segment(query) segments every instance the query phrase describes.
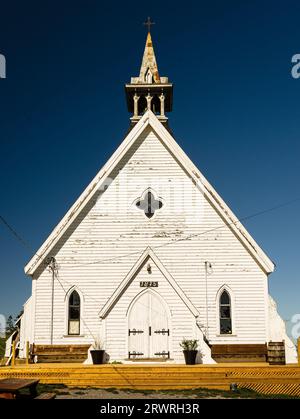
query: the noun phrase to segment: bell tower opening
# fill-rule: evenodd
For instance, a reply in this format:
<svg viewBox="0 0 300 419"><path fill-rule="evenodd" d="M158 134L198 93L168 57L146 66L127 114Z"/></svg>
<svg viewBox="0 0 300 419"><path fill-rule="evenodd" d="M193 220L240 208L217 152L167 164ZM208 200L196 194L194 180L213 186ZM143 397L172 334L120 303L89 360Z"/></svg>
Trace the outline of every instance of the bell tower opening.
<svg viewBox="0 0 300 419"><path fill-rule="evenodd" d="M125 88L128 110L132 115L130 119L132 126L138 122L139 120L147 110L151 110L163 124L168 125L168 118L165 114L172 111L173 89L173 84L169 82L168 77L160 77L153 46L150 30L151 27L154 23L148 18L147 22L143 23L148 27L148 31L139 77L131 77L131 82L125 85Z"/></svg>
<svg viewBox="0 0 300 419"><path fill-rule="evenodd" d="M145 82L148 84L152 84L153 82L153 77L150 69L148 67L145 77Z"/></svg>

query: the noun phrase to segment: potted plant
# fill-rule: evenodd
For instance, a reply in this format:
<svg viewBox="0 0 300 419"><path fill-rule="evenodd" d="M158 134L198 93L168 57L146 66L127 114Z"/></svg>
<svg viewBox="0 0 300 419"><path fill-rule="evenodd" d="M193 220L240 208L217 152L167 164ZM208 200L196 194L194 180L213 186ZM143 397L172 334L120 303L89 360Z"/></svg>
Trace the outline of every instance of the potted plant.
<svg viewBox="0 0 300 419"><path fill-rule="evenodd" d="M95 340L94 344L93 345L93 349L90 350L91 355L93 362L93 364L102 364L104 363L104 359L105 351L103 348L102 342L99 340Z"/></svg>
<svg viewBox="0 0 300 419"><path fill-rule="evenodd" d="M193 340L183 339L180 345L183 349L184 357L185 357L185 361L187 365L195 365L196 363L196 357L198 352L197 347L198 349L198 340Z"/></svg>

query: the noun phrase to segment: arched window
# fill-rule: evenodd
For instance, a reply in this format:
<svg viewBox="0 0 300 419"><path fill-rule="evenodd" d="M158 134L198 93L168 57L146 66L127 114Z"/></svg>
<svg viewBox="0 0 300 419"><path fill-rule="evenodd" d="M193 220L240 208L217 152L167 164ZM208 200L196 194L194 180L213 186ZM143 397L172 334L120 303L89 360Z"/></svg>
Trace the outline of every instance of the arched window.
<svg viewBox="0 0 300 419"><path fill-rule="evenodd" d="M148 68L145 75L145 82L149 84L152 84L153 82L153 78L152 73L150 69L151 68Z"/></svg>
<svg viewBox="0 0 300 419"><path fill-rule="evenodd" d="M229 293L225 290L220 294L219 307L220 329L220 334L232 334L232 320L231 305L231 301Z"/></svg>
<svg viewBox="0 0 300 419"><path fill-rule="evenodd" d="M79 335L80 333L80 298L78 293L75 289L71 294L69 298L68 311L68 334L71 335Z"/></svg>

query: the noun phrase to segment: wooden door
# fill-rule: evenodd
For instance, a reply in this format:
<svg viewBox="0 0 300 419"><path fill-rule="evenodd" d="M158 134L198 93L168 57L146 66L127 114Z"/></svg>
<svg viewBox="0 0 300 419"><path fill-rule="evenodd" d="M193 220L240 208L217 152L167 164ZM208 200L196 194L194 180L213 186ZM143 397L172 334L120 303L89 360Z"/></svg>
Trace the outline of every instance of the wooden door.
<svg viewBox="0 0 300 419"><path fill-rule="evenodd" d="M165 306L159 296L155 294L151 294L151 306L150 317L151 337L150 341L151 345L151 358L169 358L169 335L170 335L168 318Z"/></svg>
<svg viewBox="0 0 300 419"><path fill-rule="evenodd" d="M166 309L159 296L150 292L143 293L135 302L130 311L128 324L129 328L128 333L128 345L129 359L144 359L169 358L169 327Z"/></svg>

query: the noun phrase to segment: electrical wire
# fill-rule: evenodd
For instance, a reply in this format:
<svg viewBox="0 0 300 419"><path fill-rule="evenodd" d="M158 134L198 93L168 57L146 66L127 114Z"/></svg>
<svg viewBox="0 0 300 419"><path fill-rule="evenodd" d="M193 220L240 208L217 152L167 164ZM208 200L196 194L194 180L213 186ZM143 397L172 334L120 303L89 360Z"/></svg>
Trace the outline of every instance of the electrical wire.
<svg viewBox="0 0 300 419"><path fill-rule="evenodd" d="M244 217L235 221L231 223L226 223L214 228L205 231L200 233L191 234L184 238L180 238L160 245L154 246L151 248L157 249L183 241L212 232L225 227L238 224L239 223L275 210L286 206L296 202L300 200L300 198L295 199L258 212L252 214ZM4 217L0 215L0 220L9 230L18 241L25 247L31 249L31 247L28 242L23 239L19 233L8 223ZM140 251L135 251L124 255L120 255L114 258L104 259L85 264L78 264L71 266L71 268L85 266L95 264L104 263L118 259L138 254L140 254ZM66 291L61 281L68 285L73 286L74 285L59 277L58 270L57 268L55 271L55 277L59 283L66 296L68 292ZM77 285L77 289L81 292L83 296L89 298L101 306L101 302L97 300L93 297L85 292L79 287ZM37 257L47 264L48 264L46 260L36 253L34 253Z"/></svg>
<svg viewBox="0 0 300 419"><path fill-rule="evenodd" d="M250 219L295 203L296 202L300 201L300 197L295 199L294 199L260 211L254 213L236 220L231 223L225 223L221 225L205 231L199 233L191 234L185 237L170 241L156 246L152 246L153 249L156 249L175 244L179 242L189 240L194 237L196 237L227 227L246 221ZM116 260L122 258L139 254L142 252L136 251L121 255L111 258L98 260L86 263L85 264L75 263L70 264L69 262L64 265L72 265L68 269L87 266L95 264L99 264L108 262ZM16 231L4 218L4 217L0 215L0 221L2 221L19 242L23 244L26 248L30 247L31 250L32 248ZM48 265L48 261L36 253L33 254L44 262L44 263Z"/></svg>
<svg viewBox="0 0 300 419"><path fill-rule="evenodd" d="M25 247L30 249L31 251L31 247L28 242L23 239L9 223L5 220L3 216L0 215L0 219L2 222L9 230L20 243Z"/></svg>
<svg viewBox="0 0 300 419"><path fill-rule="evenodd" d="M150 246L154 249L157 249L178 243L178 242L190 240L192 238L200 236L223 228L238 224L242 222L275 210L299 201L300 201L300 197L295 199L258 212L252 214L239 219L231 223L225 223L221 225L208 230L204 231L200 233L191 234L185 237L174 240L155 246ZM140 250L135 252L129 253L122 255L117 256L113 258L99 260L83 264L77 263L79 264L74 264L67 269L72 269L74 268L87 266L95 264L99 264L108 262L116 260L122 258L138 254L140 254Z"/></svg>

